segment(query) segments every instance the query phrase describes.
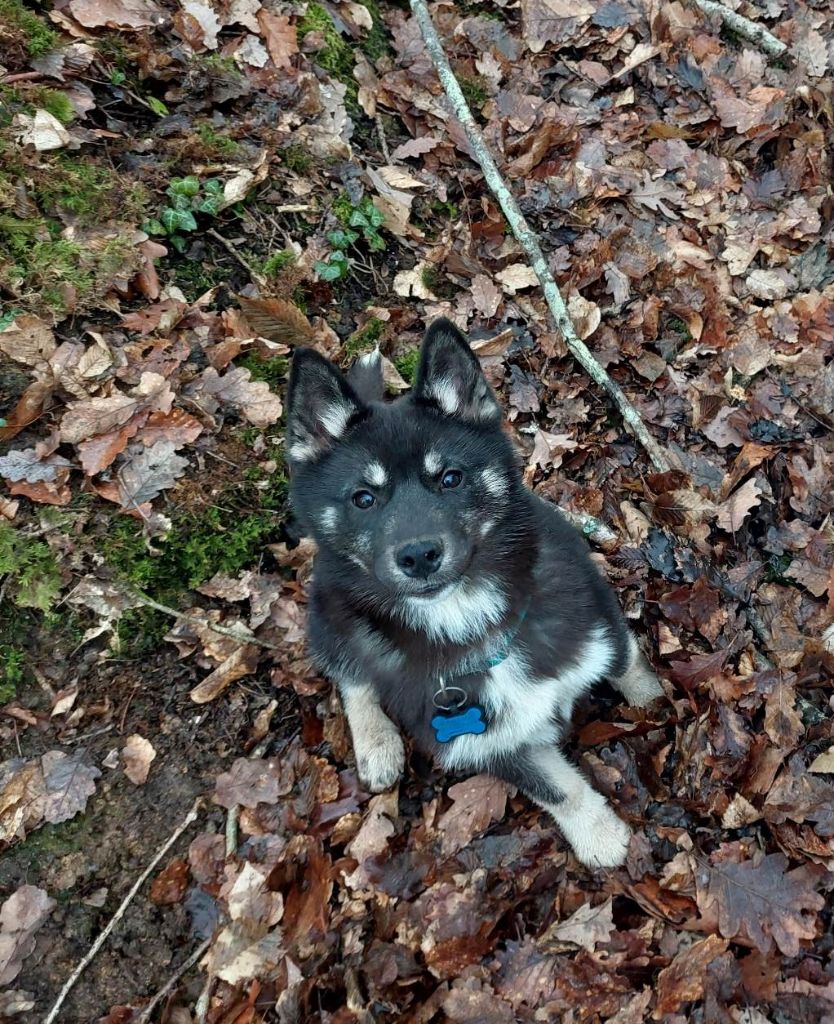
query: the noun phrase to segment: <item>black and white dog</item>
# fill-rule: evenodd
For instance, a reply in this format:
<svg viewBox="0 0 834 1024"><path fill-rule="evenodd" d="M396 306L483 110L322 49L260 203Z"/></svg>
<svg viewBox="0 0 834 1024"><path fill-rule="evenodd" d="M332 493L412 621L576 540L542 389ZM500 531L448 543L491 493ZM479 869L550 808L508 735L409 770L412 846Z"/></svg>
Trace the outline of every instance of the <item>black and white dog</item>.
<svg viewBox="0 0 834 1024"><path fill-rule="evenodd" d="M400 728L448 770L492 773L516 786L553 816L579 859L589 866L615 866L624 861L630 834L627 826L559 750L576 699L605 677L633 704L642 705L663 693L625 622L614 594L590 558L585 541L555 509L524 487L512 444L501 428L501 409L466 340L451 322L437 319L426 332L413 392L386 403L379 355L364 356L346 376L312 349L296 350L290 376L287 451L291 470L291 500L301 523L319 544L309 602L309 642L316 665L337 684L349 722L360 779L374 793L393 786L405 766Z"/></svg>

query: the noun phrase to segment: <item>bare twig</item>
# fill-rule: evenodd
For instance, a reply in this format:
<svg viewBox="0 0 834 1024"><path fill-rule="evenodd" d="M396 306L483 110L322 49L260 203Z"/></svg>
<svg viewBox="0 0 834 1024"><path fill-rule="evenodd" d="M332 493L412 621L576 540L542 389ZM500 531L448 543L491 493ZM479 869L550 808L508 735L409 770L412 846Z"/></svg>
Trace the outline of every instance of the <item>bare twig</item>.
<svg viewBox="0 0 834 1024"><path fill-rule="evenodd" d="M487 184L499 203L509 224L538 278L553 319L568 348L592 379L605 390L618 409L625 423L644 447L655 467L661 471L669 470L671 463L666 453L650 434L638 412L618 384L614 382L582 340L577 336L563 299L535 234L531 229L492 157L483 134L474 119L447 58L428 11L425 0L410 0L410 5L453 112L462 125L473 154L483 173Z"/></svg>
<svg viewBox="0 0 834 1024"><path fill-rule="evenodd" d="M53 1024L66 998L81 976L100 950L115 927L124 915L129 905L149 876L172 846L197 818L202 802L202 798L197 798L186 816L159 850L134 884L104 929L95 941L89 951L79 963L63 987L43 1023L44 1024Z"/></svg>
<svg viewBox="0 0 834 1024"><path fill-rule="evenodd" d="M743 38L753 43L770 56L777 58L784 55L788 46L761 25L737 13L716 0L691 0L703 12L709 15L715 14L719 16L727 27Z"/></svg>
<svg viewBox="0 0 834 1024"><path fill-rule="evenodd" d="M377 133L385 162L387 164L391 164L391 159L385 131L381 116L377 114L375 122Z"/></svg>
<svg viewBox="0 0 834 1024"><path fill-rule="evenodd" d="M619 545L619 538L615 531L605 522L592 515L570 511L559 506L559 510L567 520L593 543L606 552L614 550Z"/></svg>
<svg viewBox="0 0 834 1024"><path fill-rule="evenodd" d="M180 966L145 1007L137 1020L136 1024L148 1024L154 1009L174 987L181 977L196 964L208 949L212 941L210 937L204 941Z"/></svg>
<svg viewBox="0 0 834 1024"><path fill-rule="evenodd" d="M208 228L206 233L220 243L229 253L249 274L252 280L260 287L265 287L267 284L267 279L257 272L250 264L238 251L235 246L221 235L214 228Z"/></svg>
<svg viewBox="0 0 834 1024"><path fill-rule="evenodd" d="M131 593L141 604L174 618L178 618L236 640L242 644L251 644L275 651L281 651L280 647L257 638L253 635L236 629L212 622L208 619L175 609L155 601L140 591L132 589Z"/></svg>

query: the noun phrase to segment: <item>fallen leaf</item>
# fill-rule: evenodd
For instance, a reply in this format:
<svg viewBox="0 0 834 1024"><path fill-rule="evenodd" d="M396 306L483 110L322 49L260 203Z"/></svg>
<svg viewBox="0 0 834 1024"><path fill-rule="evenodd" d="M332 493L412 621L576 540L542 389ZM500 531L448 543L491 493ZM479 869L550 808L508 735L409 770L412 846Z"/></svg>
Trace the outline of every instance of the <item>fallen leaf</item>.
<svg viewBox="0 0 834 1024"><path fill-rule="evenodd" d="M57 750L47 752L40 758L44 781L44 799L43 814L46 821L56 824L66 821L85 810L88 800L95 792L95 780L102 775L99 769L87 763L85 750L79 749L69 755Z"/></svg>
<svg viewBox="0 0 834 1024"><path fill-rule="evenodd" d="M33 145L37 151L50 151L62 148L70 143L71 137L63 123L47 110L37 109L33 116L22 114L15 115L14 123L19 141L25 145Z"/></svg>
<svg viewBox="0 0 834 1024"><path fill-rule="evenodd" d="M21 314L0 332L0 352L22 365L33 368L45 362L54 353L56 346L53 330L48 324L36 316Z"/></svg>
<svg viewBox="0 0 834 1024"><path fill-rule="evenodd" d="M257 667L258 659L258 647L252 644L241 645L231 654L212 672L207 676L195 687L189 693L191 700L198 704L207 703L215 699L225 691L231 683L245 676L253 674Z"/></svg>
<svg viewBox="0 0 834 1024"><path fill-rule="evenodd" d="M834 746L819 754L808 767L809 772L830 774L834 773Z"/></svg>
<svg viewBox="0 0 834 1024"><path fill-rule="evenodd" d="M306 315L293 303L279 298L255 299L240 295L238 299L242 311L247 322L256 335L290 347L297 345L310 345L314 335L314 330Z"/></svg>
<svg viewBox="0 0 834 1024"><path fill-rule="evenodd" d="M372 863L389 849L389 841L396 831L393 821L398 817L398 799L395 791L372 797L358 832L346 847L346 853L358 862L355 870L345 877L345 884L352 889L361 889L368 886L372 877Z"/></svg>
<svg viewBox="0 0 834 1024"><path fill-rule="evenodd" d="M669 966L660 971L657 981L657 1000L653 1018L659 1020L679 1009L683 1004L697 1001L703 998L709 965L726 951L729 944L728 940L717 935L711 935L702 940L682 949L677 954Z"/></svg>
<svg viewBox="0 0 834 1024"><path fill-rule="evenodd" d="M539 942L543 944L546 939L554 939L563 942L573 943L593 953L597 944L609 941L611 934L615 929L613 918L613 903L610 896L605 902L595 907L588 903L583 905L566 920L558 923L554 928L548 930Z"/></svg>
<svg viewBox="0 0 834 1024"><path fill-rule="evenodd" d="M107 27L117 29L139 29L161 25L165 19L162 9L152 0L70 0L69 9L73 17L85 28Z"/></svg>
<svg viewBox="0 0 834 1024"><path fill-rule="evenodd" d="M122 750L122 757L125 774L132 783L137 786L144 785L147 780L152 762L157 757L157 752L151 743L140 735L134 734L128 737Z"/></svg>
<svg viewBox="0 0 834 1024"><path fill-rule="evenodd" d="M501 301L502 295L500 291L486 274L478 274L473 278L471 288L472 299L477 310L488 319L494 317Z"/></svg>
<svg viewBox="0 0 834 1024"><path fill-rule="evenodd" d="M761 852L749 860L739 862L723 861L697 865L696 872L698 909L709 920L716 920L721 934L726 938L748 943L763 953L768 952L774 943L785 956L797 956L801 941L813 939L816 932L817 913L825 904L825 900L815 889L823 872L818 866L807 864L787 872L788 860L781 852L767 855Z"/></svg>
<svg viewBox="0 0 834 1024"><path fill-rule="evenodd" d="M492 822L501 820L504 816L509 788L507 784L489 775L478 775L449 787L448 794L454 805L438 819L437 826L442 834L441 851L444 856L449 856L470 843L474 836L484 831Z"/></svg>
<svg viewBox="0 0 834 1024"><path fill-rule="evenodd" d="M156 498L162 490L171 488L183 474L189 465L189 460L176 454L177 443L167 440L158 440L147 448L133 447L128 454L126 462L120 466L118 476L120 501L125 508L133 509Z"/></svg>
<svg viewBox="0 0 834 1024"><path fill-rule="evenodd" d="M207 367L199 378L188 388L190 396L199 401L203 408L212 413L222 405L231 408L254 426L264 428L278 421L283 410L280 398L272 393L267 383L262 381L252 381L250 371L242 367L235 367L221 377L213 367Z"/></svg>
<svg viewBox="0 0 834 1024"><path fill-rule="evenodd" d="M21 885L0 907L0 986L10 985L21 969L24 961L35 949L35 934L45 923L56 903L44 890L32 885Z"/></svg>
<svg viewBox="0 0 834 1024"><path fill-rule="evenodd" d="M513 295L517 292L538 285L538 278L533 269L525 264L517 263L511 265L496 273L495 277L502 285L507 294Z"/></svg>
<svg viewBox="0 0 834 1024"><path fill-rule="evenodd" d="M188 886L190 874L188 863L181 859L173 859L152 881L149 894L151 901L158 906L166 906L180 903L185 895Z"/></svg>
<svg viewBox="0 0 834 1024"><path fill-rule="evenodd" d="M259 803L274 804L283 796L291 791L295 776L292 764L283 765L278 758L265 759L261 758L239 758L233 762L230 769L217 777L213 798L214 802L228 809L238 805L254 809Z"/></svg>
<svg viewBox="0 0 834 1024"><path fill-rule="evenodd" d="M257 15L257 22L263 34L269 54L276 68L281 70L292 66L292 59L298 52L297 30L287 16L270 13L264 9L260 9Z"/></svg>

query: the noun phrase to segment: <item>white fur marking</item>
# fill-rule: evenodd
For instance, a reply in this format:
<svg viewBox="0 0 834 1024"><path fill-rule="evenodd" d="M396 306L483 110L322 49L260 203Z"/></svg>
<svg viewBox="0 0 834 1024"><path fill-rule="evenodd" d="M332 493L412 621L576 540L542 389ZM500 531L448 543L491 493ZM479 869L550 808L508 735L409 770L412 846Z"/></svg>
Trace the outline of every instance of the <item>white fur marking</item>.
<svg viewBox="0 0 834 1024"><path fill-rule="evenodd" d="M488 628L501 620L506 608L506 599L491 581L475 585L462 583L435 597L408 597L405 601L407 623L413 628L422 630L435 640L447 639L457 643L463 643L484 634Z"/></svg>
<svg viewBox="0 0 834 1024"><path fill-rule="evenodd" d="M440 473L443 466L443 462L440 455L437 451L430 449L426 454L424 458L424 468L427 475L431 477L435 476Z"/></svg>
<svg viewBox="0 0 834 1024"><path fill-rule="evenodd" d="M490 467L481 472L481 481L489 493L495 496L503 495L508 490L508 480L498 469Z"/></svg>
<svg viewBox="0 0 834 1024"><path fill-rule="evenodd" d="M521 651L515 650L502 662L491 669L480 699L493 720L489 729L481 735L458 737L443 745L440 756L446 770L465 769L488 770L497 757L522 746L547 744L555 747L559 738L559 729L552 718L556 709L566 721L569 717L575 700L606 675L614 656L614 648L607 638L607 626L601 624L594 627L574 663L555 678L531 680L527 663Z"/></svg>
<svg viewBox="0 0 834 1024"><path fill-rule="evenodd" d="M381 463L374 461L367 465L364 475L369 484L375 487L383 487L387 482L388 477L385 469Z"/></svg>
<svg viewBox="0 0 834 1024"><path fill-rule="evenodd" d="M338 520L338 510L334 507L330 506L324 508L320 514L319 521L321 528L326 532L334 532L336 528Z"/></svg>
<svg viewBox="0 0 834 1024"><path fill-rule="evenodd" d="M349 418L350 412L348 408L345 404L333 404L320 411L319 418L321 424L328 433L334 438L340 437L344 432Z"/></svg>
<svg viewBox="0 0 834 1024"><path fill-rule="evenodd" d="M395 725L382 710L372 686L351 684L340 687L340 693L352 735L355 757L360 778L371 792L381 792L393 786L401 774L404 766L404 749L402 740Z"/></svg>
<svg viewBox="0 0 834 1024"><path fill-rule="evenodd" d="M485 519L481 524L479 528L479 533L482 538L486 536L493 528L495 526L495 522L493 520Z"/></svg>
<svg viewBox="0 0 834 1024"><path fill-rule="evenodd" d="M612 685L621 692L631 706L642 707L663 696L664 692L657 678L645 658L634 635L629 631L629 642L630 662L626 670L621 677L612 680Z"/></svg>
<svg viewBox="0 0 834 1024"><path fill-rule="evenodd" d="M564 799L557 803L537 801L554 819L579 860L589 868L616 867L625 861L631 833L628 827L614 812L604 797L593 789L578 771L557 748L543 748L534 755L536 767L554 787L564 795Z"/></svg>
<svg viewBox="0 0 834 1024"><path fill-rule="evenodd" d="M461 402L460 394L452 382L441 378L431 384L430 394L440 407L442 411L451 416L459 410Z"/></svg>
<svg viewBox="0 0 834 1024"><path fill-rule="evenodd" d="M300 441L296 441L288 447L287 454L290 460L299 462L311 460L316 457L319 452L319 448L310 442Z"/></svg>
<svg viewBox="0 0 834 1024"><path fill-rule="evenodd" d="M374 349L374 350L361 356L358 361L361 365L369 365L378 361L381 359L381 353L378 347Z"/></svg>

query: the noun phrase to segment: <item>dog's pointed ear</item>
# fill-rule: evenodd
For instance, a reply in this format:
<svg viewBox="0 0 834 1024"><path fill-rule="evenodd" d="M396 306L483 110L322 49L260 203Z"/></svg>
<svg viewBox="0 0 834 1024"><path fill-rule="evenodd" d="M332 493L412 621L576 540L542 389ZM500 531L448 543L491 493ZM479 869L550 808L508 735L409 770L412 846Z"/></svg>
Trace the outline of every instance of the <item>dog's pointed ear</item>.
<svg viewBox="0 0 834 1024"><path fill-rule="evenodd" d="M441 318L431 324L424 337L416 376L415 395L419 401L432 403L445 414L484 426L497 425L501 419L501 410L497 400L482 371L479 362L463 335L451 321Z"/></svg>
<svg viewBox="0 0 834 1024"><path fill-rule="evenodd" d="M385 389L382 358L378 348L356 360L347 373L347 379L356 394L364 403L380 402L384 399Z"/></svg>
<svg viewBox="0 0 834 1024"><path fill-rule="evenodd" d="M288 389L287 454L290 462L312 462L330 448L346 431L352 419L363 411L362 403L339 369L313 349L300 347L294 351Z"/></svg>

